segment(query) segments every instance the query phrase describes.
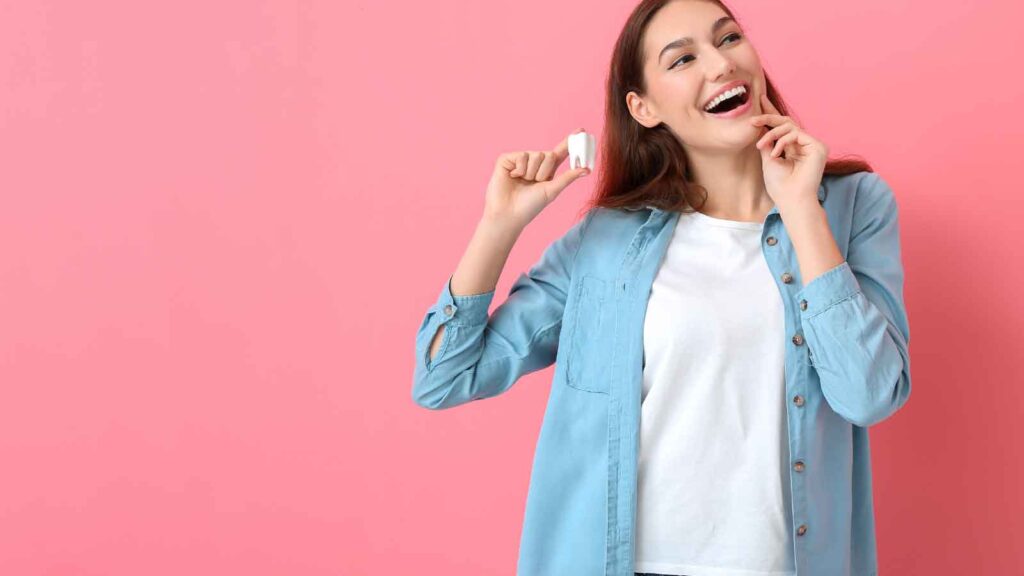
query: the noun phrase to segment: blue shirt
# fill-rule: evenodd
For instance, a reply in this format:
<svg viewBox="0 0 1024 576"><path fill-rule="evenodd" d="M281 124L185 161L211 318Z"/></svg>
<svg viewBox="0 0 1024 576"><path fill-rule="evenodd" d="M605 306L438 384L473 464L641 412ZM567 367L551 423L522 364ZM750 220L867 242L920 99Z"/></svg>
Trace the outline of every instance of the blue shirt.
<svg viewBox="0 0 1024 576"><path fill-rule="evenodd" d="M418 331L412 398L422 408L443 409L499 395L509 389L521 376L555 364L552 385L535 452L519 548L517 576L633 576L639 427L643 362L643 325L650 288L680 214L653 207L631 210L596 207L549 246L531 268L517 277L505 302L487 314L495 292L453 297L449 277L435 303L428 308ZM794 555L798 576L876 576L877 564L868 427L889 417L904 405L910 396L909 329L904 302L897 205L891 188L874 172L823 176L817 195L845 261L803 285L793 245L775 206L765 217L761 248L785 308L785 365ZM430 360L430 342L441 324L447 325L436 357Z"/></svg>

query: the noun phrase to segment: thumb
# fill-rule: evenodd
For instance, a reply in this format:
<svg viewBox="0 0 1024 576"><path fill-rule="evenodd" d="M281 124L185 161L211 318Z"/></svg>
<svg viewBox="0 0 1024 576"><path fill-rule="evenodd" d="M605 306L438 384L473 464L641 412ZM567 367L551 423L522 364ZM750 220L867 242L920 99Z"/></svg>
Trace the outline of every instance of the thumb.
<svg viewBox="0 0 1024 576"><path fill-rule="evenodd" d="M559 193L571 183L580 177L591 173L590 169L585 166L580 167L575 169L567 170L563 172L551 180L552 190L555 194Z"/></svg>

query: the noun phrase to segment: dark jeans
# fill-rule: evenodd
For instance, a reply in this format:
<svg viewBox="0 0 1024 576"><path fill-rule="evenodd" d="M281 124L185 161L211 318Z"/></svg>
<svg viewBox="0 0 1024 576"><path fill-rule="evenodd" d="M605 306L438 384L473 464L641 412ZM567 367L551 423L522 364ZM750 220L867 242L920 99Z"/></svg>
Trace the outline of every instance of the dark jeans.
<svg viewBox="0 0 1024 576"><path fill-rule="evenodd" d="M634 573L634 576L671 576L669 575L663 575L655 573L641 573L638 572Z"/></svg>

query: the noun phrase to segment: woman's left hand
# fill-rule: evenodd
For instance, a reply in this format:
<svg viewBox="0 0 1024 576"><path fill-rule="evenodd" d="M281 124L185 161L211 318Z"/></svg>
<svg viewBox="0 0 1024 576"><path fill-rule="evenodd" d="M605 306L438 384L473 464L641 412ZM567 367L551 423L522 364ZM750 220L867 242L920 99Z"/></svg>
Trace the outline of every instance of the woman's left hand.
<svg viewBox="0 0 1024 576"><path fill-rule="evenodd" d="M804 202L813 202L817 206L817 192L823 175L828 153L827 146L804 131L789 117L780 114L764 93L761 94L762 108L767 113L751 117L750 122L756 126L765 126L770 129L760 137L756 145L761 153L763 173L767 192L782 212L784 206L799 205Z"/></svg>

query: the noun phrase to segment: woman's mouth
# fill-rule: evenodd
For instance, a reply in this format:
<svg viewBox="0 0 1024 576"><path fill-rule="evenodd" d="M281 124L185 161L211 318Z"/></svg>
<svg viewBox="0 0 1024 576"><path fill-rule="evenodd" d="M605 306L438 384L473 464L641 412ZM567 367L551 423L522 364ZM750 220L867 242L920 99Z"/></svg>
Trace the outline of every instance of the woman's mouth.
<svg viewBox="0 0 1024 576"><path fill-rule="evenodd" d="M750 95L749 89L745 89L739 94L735 95L720 102L709 111L705 110L705 114L715 118L726 119L734 118L742 115L752 108L752 99Z"/></svg>

